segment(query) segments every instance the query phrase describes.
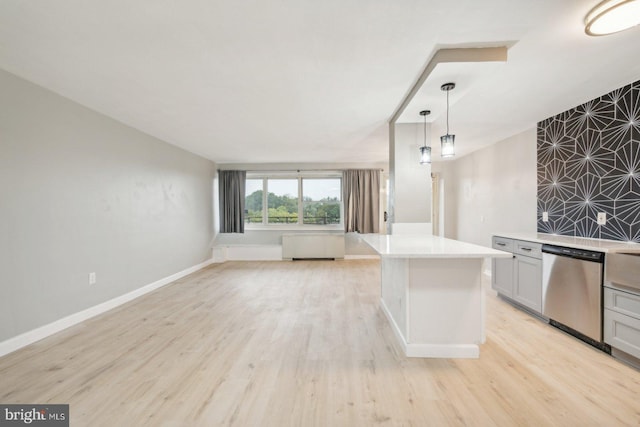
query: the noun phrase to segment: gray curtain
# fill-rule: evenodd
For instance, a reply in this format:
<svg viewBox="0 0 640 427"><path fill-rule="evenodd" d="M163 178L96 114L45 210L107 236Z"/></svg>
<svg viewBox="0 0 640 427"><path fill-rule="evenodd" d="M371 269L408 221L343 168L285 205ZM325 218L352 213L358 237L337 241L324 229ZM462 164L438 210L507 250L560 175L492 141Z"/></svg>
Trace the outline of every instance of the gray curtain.
<svg viewBox="0 0 640 427"><path fill-rule="evenodd" d="M379 230L379 214L380 170L345 170L343 173L343 191L345 232L372 233L377 233Z"/></svg>
<svg viewBox="0 0 640 427"><path fill-rule="evenodd" d="M221 233L244 233L244 219L245 197L246 171L228 170L223 171L219 171L219 193L220 215L220 229Z"/></svg>

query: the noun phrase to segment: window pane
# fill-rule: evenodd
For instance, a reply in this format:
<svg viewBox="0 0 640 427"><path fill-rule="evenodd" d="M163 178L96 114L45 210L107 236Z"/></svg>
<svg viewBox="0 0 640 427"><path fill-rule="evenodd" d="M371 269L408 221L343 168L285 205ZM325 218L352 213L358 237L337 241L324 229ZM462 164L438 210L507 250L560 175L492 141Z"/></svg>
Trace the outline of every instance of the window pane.
<svg viewBox="0 0 640 427"><path fill-rule="evenodd" d="M340 224L341 215L340 210L340 202L305 202L303 208L304 215L303 220L303 224L315 224L319 225L336 224Z"/></svg>
<svg viewBox="0 0 640 427"><path fill-rule="evenodd" d="M305 178L303 181L303 201L341 201L341 178L322 178L324 179L317 178L311 179Z"/></svg>
<svg viewBox="0 0 640 427"><path fill-rule="evenodd" d="M263 217L263 179L246 179L245 202L245 223L262 223Z"/></svg>
<svg viewBox="0 0 640 427"><path fill-rule="evenodd" d="M303 223L323 225L330 224L340 224L341 213L340 211L341 189L341 178L315 178L313 179L303 179L303 215Z"/></svg>
<svg viewBox="0 0 640 427"><path fill-rule="evenodd" d="M283 223L296 224L298 221L298 179L268 179L268 223Z"/></svg>

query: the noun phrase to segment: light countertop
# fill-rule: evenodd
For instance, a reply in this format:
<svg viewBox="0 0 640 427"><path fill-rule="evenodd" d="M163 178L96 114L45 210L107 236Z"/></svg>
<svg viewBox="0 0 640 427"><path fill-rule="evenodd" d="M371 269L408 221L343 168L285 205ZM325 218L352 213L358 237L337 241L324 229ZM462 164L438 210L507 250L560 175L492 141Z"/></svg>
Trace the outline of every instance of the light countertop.
<svg viewBox="0 0 640 427"><path fill-rule="evenodd" d="M556 235L541 233L494 233L494 236L540 243L587 250L597 251L607 253L640 253L640 244L636 243L608 240Z"/></svg>
<svg viewBox="0 0 640 427"><path fill-rule="evenodd" d="M358 236L376 251L380 256L388 258L483 258L487 257L496 258L508 258L513 257L511 253L497 250L486 247L430 235L393 235L366 234Z"/></svg>

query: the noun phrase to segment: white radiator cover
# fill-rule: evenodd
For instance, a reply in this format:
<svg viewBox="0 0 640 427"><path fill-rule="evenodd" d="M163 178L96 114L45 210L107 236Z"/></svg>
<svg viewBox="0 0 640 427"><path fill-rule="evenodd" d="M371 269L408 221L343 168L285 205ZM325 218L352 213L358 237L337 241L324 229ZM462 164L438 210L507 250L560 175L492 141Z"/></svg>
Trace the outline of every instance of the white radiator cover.
<svg viewBox="0 0 640 427"><path fill-rule="evenodd" d="M299 233L301 234L284 234L282 237L282 255L283 259L309 259L328 258L343 259L345 255L345 238L344 234Z"/></svg>

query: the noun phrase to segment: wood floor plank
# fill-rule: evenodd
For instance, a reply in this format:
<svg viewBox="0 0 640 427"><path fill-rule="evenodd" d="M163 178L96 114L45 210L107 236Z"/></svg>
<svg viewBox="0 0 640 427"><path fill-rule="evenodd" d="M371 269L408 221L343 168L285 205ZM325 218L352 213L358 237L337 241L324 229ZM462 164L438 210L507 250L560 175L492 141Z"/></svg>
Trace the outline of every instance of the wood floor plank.
<svg viewBox="0 0 640 427"><path fill-rule="evenodd" d="M487 342L481 346L480 360L413 359L404 357L380 306L380 263L375 260L260 262L231 262L206 268L125 305L13 353L0 358L0 403L70 403L72 426L201 426L224 425L251 426L443 426L615 426L640 425L640 373L504 302L487 289Z"/></svg>

